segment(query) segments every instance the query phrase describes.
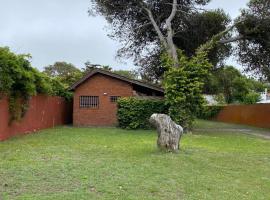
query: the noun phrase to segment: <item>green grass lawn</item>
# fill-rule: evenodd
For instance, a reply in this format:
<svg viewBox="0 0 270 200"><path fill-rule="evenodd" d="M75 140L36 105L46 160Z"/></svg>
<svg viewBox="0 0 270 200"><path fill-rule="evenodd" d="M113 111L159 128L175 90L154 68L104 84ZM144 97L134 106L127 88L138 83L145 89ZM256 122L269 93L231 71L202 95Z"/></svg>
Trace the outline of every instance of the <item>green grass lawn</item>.
<svg viewBox="0 0 270 200"><path fill-rule="evenodd" d="M43 131L36 134L16 138L0 143L0 199L35 199L39 200L48 199L56 200L61 199L65 200L102 199L121 199L125 200L132 199L192 199L196 200L201 199L227 200L238 199L270 199L270 141L241 134L229 133L200 131L183 137L180 154L163 153L158 151L156 147L156 133L152 131L129 131L113 128L80 128L60 127ZM196 128L204 127L206 123L201 121L196 124Z"/></svg>

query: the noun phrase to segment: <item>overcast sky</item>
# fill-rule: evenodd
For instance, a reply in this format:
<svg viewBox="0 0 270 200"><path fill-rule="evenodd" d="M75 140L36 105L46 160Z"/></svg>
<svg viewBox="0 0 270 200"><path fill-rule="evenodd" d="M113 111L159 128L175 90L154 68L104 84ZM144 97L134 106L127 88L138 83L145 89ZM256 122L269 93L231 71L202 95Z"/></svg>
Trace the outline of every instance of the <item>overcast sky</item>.
<svg viewBox="0 0 270 200"><path fill-rule="evenodd" d="M0 0L0 46L9 46L11 50L17 53L30 53L32 56L32 65L40 70L45 66L52 64L56 61L64 61L72 63L81 68L87 60L95 64L109 65L116 69L129 69L134 67L131 61L124 63L120 63L116 61L115 57L119 44L107 37L107 31L105 30L106 22L102 17L88 17L87 10L90 4L90 0L48 0L44 1L32 0ZM213 0L208 8L222 8L234 18L239 14L239 10L247 4L248 0Z"/></svg>

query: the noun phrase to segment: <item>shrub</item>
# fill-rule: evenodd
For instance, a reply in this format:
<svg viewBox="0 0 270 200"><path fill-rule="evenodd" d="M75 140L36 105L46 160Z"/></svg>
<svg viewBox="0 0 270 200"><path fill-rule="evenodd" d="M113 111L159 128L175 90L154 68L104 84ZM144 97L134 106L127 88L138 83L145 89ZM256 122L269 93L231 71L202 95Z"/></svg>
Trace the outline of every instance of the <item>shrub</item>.
<svg viewBox="0 0 270 200"><path fill-rule="evenodd" d="M249 93L244 97L243 102L245 104L254 104L261 100L260 96L261 95L255 92L251 92Z"/></svg>
<svg viewBox="0 0 270 200"><path fill-rule="evenodd" d="M217 105L213 106L204 106L199 112L197 116L198 118L207 120L212 119L214 119L225 106L220 105Z"/></svg>
<svg viewBox="0 0 270 200"><path fill-rule="evenodd" d="M148 120L153 113L160 113L167 114L168 112L168 108L165 104L165 100L146 100L134 98L122 98L118 100L118 113L117 113L119 124L120 127L126 129L148 129L152 128Z"/></svg>
<svg viewBox="0 0 270 200"><path fill-rule="evenodd" d="M214 100L220 105L225 105L226 104L226 100L224 96L224 94L220 93L214 96Z"/></svg>

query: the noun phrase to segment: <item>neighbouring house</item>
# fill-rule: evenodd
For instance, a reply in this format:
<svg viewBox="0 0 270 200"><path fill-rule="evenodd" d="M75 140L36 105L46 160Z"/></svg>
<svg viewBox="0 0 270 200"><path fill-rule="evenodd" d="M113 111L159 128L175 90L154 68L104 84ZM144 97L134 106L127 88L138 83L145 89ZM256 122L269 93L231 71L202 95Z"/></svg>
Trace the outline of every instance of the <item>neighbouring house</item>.
<svg viewBox="0 0 270 200"><path fill-rule="evenodd" d="M264 89L266 90L260 94L260 98L261 98L259 102L256 103L265 103L263 104L268 103L270 103L270 92L269 94L268 89Z"/></svg>
<svg viewBox="0 0 270 200"><path fill-rule="evenodd" d="M136 80L130 79L120 75L107 71L99 69L95 69L73 85L70 89L74 92L73 115L73 126L113 126L117 125L117 99L121 97L149 97L160 98L164 97L164 91L162 88L149 84Z"/></svg>
<svg viewBox="0 0 270 200"><path fill-rule="evenodd" d="M203 96L207 104L208 105L212 106L213 105L217 105L220 103L216 100L216 96L214 95L208 95L207 94L203 95Z"/></svg>

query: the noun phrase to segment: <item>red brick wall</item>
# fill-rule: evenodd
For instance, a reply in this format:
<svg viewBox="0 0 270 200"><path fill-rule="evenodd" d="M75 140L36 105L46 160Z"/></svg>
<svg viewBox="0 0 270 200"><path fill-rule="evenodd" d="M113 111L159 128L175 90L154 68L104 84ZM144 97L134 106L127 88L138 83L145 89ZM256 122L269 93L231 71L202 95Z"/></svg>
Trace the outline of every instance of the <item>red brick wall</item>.
<svg viewBox="0 0 270 200"><path fill-rule="evenodd" d="M67 124L72 122L72 104L66 102L63 98L57 97L35 96L30 99L29 108L26 114L22 120L18 122L14 122L9 126L9 119L8 102L7 98L2 98L0 101L0 141L4 140L16 135L24 134L34 132L41 129L50 128L59 125Z"/></svg>
<svg viewBox="0 0 270 200"><path fill-rule="evenodd" d="M216 119L218 121L223 122L240 124L253 126L265 128L270 128L270 104L257 104L253 105L234 105L226 106L218 115Z"/></svg>
<svg viewBox="0 0 270 200"><path fill-rule="evenodd" d="M81 85L77 88L74 94L73 119L73 124L76 126L113 126L117 124L117 115L116 117L117 109L117 103L110 103L110 96L119 96L124 97L133 96L133 89L131 85L123 81L107 76L99 74L96 74ZM79 96L99 96L99 108L79 108ZM105 92L108 95L104 95Z"/></svg>

